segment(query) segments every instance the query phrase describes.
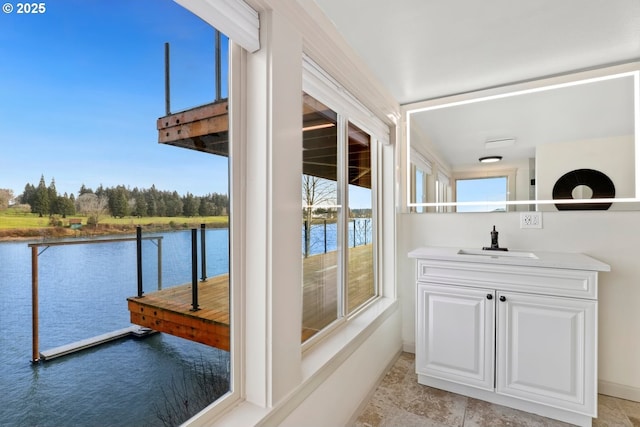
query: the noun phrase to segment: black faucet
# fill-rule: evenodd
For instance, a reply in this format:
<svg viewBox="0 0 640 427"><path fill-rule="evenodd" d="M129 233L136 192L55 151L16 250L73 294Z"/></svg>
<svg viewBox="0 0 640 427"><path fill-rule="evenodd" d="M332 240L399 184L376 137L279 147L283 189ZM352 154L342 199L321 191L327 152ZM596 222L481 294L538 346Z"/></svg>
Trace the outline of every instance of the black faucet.
<svg viewBox="0 0 640 427"><path fill-rule="evenodd" d="M493 250L508 251L508 249L506 248L501 248L499 247L498 238L498 230L497 232L494 224L492 232L491 230L491 236L491 246L489 247L483 247L483 250Z"/></svg>

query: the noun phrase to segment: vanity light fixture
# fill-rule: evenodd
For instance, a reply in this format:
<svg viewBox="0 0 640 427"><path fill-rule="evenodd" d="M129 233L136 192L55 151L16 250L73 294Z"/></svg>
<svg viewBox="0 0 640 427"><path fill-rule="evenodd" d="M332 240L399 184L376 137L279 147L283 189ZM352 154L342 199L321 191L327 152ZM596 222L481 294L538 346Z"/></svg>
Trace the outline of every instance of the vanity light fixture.
<svg viewBox="0 0 640 427"><path fill-rule="evenodd" d="M499 161L502 160L502 156L485 156L487 157L482 157L477 160L482 163L494 163Z"/></svg>

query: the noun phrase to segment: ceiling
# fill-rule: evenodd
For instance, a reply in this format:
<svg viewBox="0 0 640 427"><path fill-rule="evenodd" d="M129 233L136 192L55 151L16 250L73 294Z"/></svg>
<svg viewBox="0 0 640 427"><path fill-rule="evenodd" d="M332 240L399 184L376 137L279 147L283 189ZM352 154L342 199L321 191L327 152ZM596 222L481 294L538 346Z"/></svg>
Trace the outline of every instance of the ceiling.
<svg viewBox="0 0 640 427"><path fill-rule="evenodd" d="M315 0L347 42L370 68L377 78L401 104L492 87L594 67L640 59L640 1L632 0L427 0Z"/></svg>
<svg viewBox="0 0 640 427"><path fill-rule="evenodd" d="M401 105L577 71L640 60L640 0L393 0L314 0L382 84ZM421 113L413 116L412 125L417 125L439 149L439 153L454 168L458 165L476 163L479 155L500 154L504 152L482 153L486 139L517 138L512 156L532 157L536 142L547 142L564 137L588 139L589 135L620 134L620 130L607 130L604 126L633 129L633 114L622 114L619 107L607 109L606 105L619 105L607 98L611 87L601 90L584 86L580 89L566 92L567 98L542 99L552 94L538 94L536 99L521 97L481 105L469 106L457 111ZM575 118L568 117L595 98L601 104ZM474 116L463 115L472 109ZM632 103L627 97L624 106ZM448 141L445 147L439 141Z"/></svg>

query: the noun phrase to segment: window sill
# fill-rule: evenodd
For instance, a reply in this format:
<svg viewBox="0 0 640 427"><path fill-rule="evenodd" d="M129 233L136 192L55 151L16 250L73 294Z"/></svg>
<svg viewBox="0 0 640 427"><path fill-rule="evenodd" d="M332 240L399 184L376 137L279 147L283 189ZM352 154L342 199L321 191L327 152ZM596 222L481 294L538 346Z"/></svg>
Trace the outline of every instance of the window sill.
<svg viewBox="0 0 640 427"><path fill-rule="evenodd" d="M392 313L397 301L386 297L381 297L337 328L330 334L304 352L302 360L302 368L303 384L319 374L325 369L331 372L353 353L380 324Z"/></svg>
<svg viewBox="0 0 640 427"><path fill-rule="evenodd" d="M205 425L209 426L242 427L260 425L278 425L336 370L357 350L378 327L398 309L399 304L397 300L383 297L377 300L339 327L328 336L307 350L303 355L301 368L303 377L300 385L291 392L288 397L273 408L263 408L248 402L241 402L234 407L225 412L216 414L220 408L213 408L209 411L203 411L184 424L186 426L196 426Z"/></svg>

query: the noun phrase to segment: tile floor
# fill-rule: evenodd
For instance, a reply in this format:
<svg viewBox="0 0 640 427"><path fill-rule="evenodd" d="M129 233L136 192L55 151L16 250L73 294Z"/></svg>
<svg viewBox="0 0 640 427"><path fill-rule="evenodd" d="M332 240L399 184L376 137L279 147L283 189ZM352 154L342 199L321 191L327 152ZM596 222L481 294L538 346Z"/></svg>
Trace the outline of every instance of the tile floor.
<svg viewBox="0 0 640 427"><path fill-rule="evenodd" d="M402 353L378 387L355 423L356 427L498 427L506 426L523 427L568 427L568 424L532 414L458 395L418 384L415 369L414 355L410 353ZM593 427L640 427L640 403L599 395L598 418L594 420Z"/></svg>

